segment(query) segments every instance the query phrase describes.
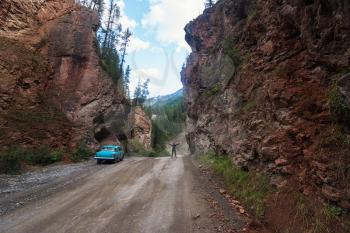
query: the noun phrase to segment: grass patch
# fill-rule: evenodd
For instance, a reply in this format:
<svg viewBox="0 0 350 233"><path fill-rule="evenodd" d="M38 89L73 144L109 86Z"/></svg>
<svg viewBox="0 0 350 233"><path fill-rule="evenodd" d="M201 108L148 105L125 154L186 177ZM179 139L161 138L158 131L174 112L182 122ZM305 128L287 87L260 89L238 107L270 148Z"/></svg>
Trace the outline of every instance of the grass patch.
<svg viewBox="0 0 350 233"><path fill-rule="evenodd" d="M339 125L331 125L330 127L321 134L321 138L320 142L322 147L330 147L346 149L350 149L350 142L343 130Z"/></svg>
<svg viewBox="0 0 350 233"><path fill-rule="evenodd" d="M84 144L79 144L79 145L76 149L71 155L70 157L71 161L77 163L77 162L81 162L89 160L94 154L95 153Z"/></svg>
<svg viewBox="0 0 350 233"><path fill-rule="evenodd" d="M341 208L328 204L321 203L317 201L309 199L300 193L294 190L290 190L287 196L281 196L277 202L285 203L287 197L292 202L290 207L292 211L290 221L285 227L285 232L297 232L318 233L345 232L345 225L340 223L345 222L345 220L343 217L344 212Z"/></svg>
<svg viewBox="0 0 350 233"><path fill-rule="evenodd" d="M322 212L322 213L328 221L333 220L337 218L343 214L343 210L340 208L339 207L327 204L323 207Z"/></svg>
<svg viewBox="0 0 350 233"><path fill-rule="evenodd" d="M331 89L328 94L329 104L330 111L335 122L343 124L347 124L350 120L350 109L347 104L345 98L340 91L337 81L334 81L332 86Z"/></svg>
<svg viewBox="0 0 350 233"><path fill-rule="evenodd" d="M270 184L268 178L261 174L244 171L232 165L231 160L226 156L209 155L201 157L201 160L212 169L214 170L214 172L223 177L228 188L230 193L252 211L257 218L261 219L264 217L265 209L265 202L267 195L273 192L274 190Z"/></svg>

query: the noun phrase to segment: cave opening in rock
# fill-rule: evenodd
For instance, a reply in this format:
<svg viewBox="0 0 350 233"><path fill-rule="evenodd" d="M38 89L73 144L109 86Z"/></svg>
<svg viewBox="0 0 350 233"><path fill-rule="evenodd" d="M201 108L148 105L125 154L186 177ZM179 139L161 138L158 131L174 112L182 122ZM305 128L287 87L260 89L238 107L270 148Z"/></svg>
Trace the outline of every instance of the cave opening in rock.
<svg viewBox="0 0 350 233"><path fill-rule="evenodd" d="M96 132L94 136L97 141L101 143L104 139L109 138L111 135L110 131L107 128L103 127L102 129L97 132Z"/></svg>

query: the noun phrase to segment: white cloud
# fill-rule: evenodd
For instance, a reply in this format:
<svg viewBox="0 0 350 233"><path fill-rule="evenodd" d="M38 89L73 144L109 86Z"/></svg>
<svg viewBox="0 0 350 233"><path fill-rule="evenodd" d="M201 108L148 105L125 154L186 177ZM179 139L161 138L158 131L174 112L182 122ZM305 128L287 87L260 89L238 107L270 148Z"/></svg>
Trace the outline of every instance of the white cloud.
<svg viewBox="0 0 350 233"><path fill-rule="evenodd" d="M129 45L128 50L129 55L130 53L135 52L141 50L148 49L150 47L150 43L139 38L134 36L131 36Z"/></svg>
<svg viewBox="0 0 350 233"><path fill-rule="evenodd" d="M125 4L124 0L118 0L118 5L120 8L121 17L120 18L120 22L123 28L123 30L126 30L128 28L131 30L135 28L137 25L136 21L132 19L131 19L126 15L125 10Z"/></svg>
<svg viewBox="0 0 350 233"><path fill-rule="evenodd" d="M150 9L148 13L143 17L142 21L142 25L145 29L148 28L155 32L156 38L159 42L164 43L175 43L179 46L184 48L188 48L188 47L184 39L185 35L184 28L187 23L196 17L201 14L204 8L204 1L202 0L181 1L175 0L150 0Z"/></svg>
<svg viewBox="0 0 350 233"><path fill-rule="evenodd" d="M131 93L132 95L137 86L139 81L142 83L146 81L148 79L150 79L149 90L151 93L155 93L159 87L156 85L154 83L155 80L159 80L161 76L161 73L159 69L155 68L139 68L141 69L133 70L132 71L131 76L131 80L130 87Z"/></svg>
<svg viewBox="0 0 350 233"><path fill-rule="evenodd" d="M116 2L120 9L120 17L119 22L122 26L124 31L125 30L128 28L132 30L136 28L137 24L137 23L134 19L130 19L126 14L125 9L125 4L124 0L116 0L115 2L115 4ZM106 0L108 1L105 1L105 5L102 22L104 26L105 28L108 20L108 11L110 3L110 0Z"/></svg>
<svg viewBox="0 0 350 233"><path fill-rule="evenodd" d="M156 68L140 68L142 69L133 70L133 74L132 76L137 80L146 81L144 80L151 79L157 79L161 76L161 72Z"/></svg>
<svg viewBox="0 0 350 233"><path fill-rule="evenodd" d="M156 97L154 96L164 95L175 92L176 91L183 87L182 86L180 82L175 82L173 81L177 79L176 75L164 75L161 69L155 68L140 68L142 69L138 69L132 70L131 75L131 81L130 86L131 96L133 96L133 94L139 81L143 83L148 79L150 79L149 88L150 93L150 97Z"/></svg>

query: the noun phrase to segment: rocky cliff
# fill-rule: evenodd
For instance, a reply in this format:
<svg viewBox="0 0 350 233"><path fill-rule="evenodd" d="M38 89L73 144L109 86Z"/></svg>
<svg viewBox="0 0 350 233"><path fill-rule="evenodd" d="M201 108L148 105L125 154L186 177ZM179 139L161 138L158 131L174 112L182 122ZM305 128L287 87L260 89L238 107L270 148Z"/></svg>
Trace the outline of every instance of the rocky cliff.
<svg viewBox="0 0 350 233"><path fill-rule="evenodd" d="M0 70L1 82L0 86L1 128L1 145L10 145L19 144L23 146L32 146L38 144L47 144L59 147L63 146L73 147L79 142L83 142L93 147L106 140L110 142L119 143L118 139L125 140L127 133L127 116L130 110L127 101L122 93L113 83L111 79L100 67L96 44L96 31L99 25L99 19L97 13L76 5L73 0L35 0L31 1L5 0L0 2Z"/></svg>
<svg viewBox="0 0 350 233"><path fill-rule="evenodd" d="M152 130L152 123L151 121L143 109L139 107L134 107L129 115L129 122L131 123L130 128L130 139L136 140L146 149L151 149L151 144L152 136L151 138Z"/></svg>
<svg viewBox="0 0 350 233"><path fill-rule="evenodd" d="M187 126L187 137L192 153L202 154L211 152L230 155L234 164L247 170L264 172L270 177L271 183L279 188L290 187L306 196L315 196L346 209L350 210L350 193L349 186L350 174L349 129L350 103L349 99L350 65L350 3L346 0L339 1L331 0L288 0L284 1L270 0L221 0L213 7L205 10L203 14L186 26L186 39L192 50L182 76L188 113Z"/></svg>

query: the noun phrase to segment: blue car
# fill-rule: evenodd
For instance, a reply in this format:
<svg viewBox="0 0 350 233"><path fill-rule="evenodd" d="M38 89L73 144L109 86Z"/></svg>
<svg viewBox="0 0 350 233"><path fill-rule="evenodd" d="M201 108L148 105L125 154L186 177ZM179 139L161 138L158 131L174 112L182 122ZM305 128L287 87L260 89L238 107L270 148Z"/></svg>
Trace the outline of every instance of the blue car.
<svg viewBox="0 0 350 233"><path fill-rule="evenodd" d="M123 147L112 145L106 145L101 148L101 150L96 153L95 158L98 164L99 164L103 161L107 161L118 162L123 160L124 158L124 152L122 148Z"/></svg>

